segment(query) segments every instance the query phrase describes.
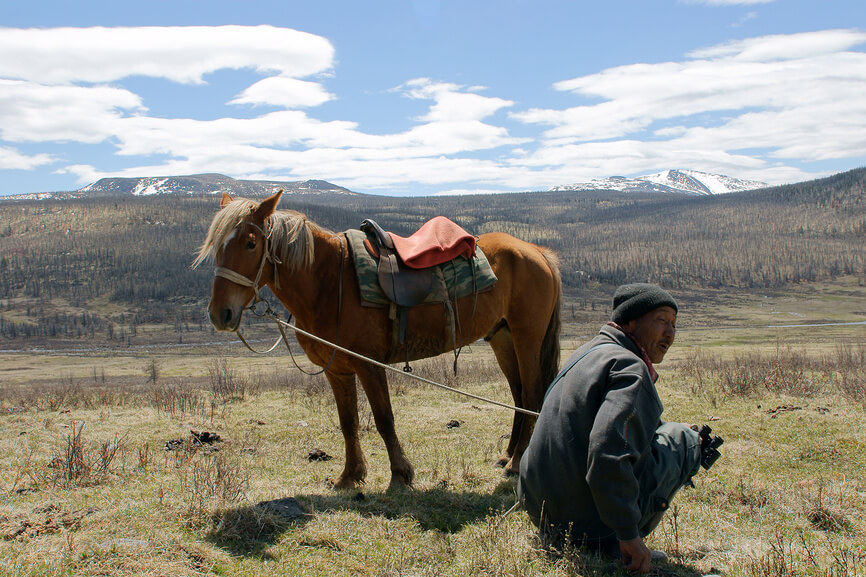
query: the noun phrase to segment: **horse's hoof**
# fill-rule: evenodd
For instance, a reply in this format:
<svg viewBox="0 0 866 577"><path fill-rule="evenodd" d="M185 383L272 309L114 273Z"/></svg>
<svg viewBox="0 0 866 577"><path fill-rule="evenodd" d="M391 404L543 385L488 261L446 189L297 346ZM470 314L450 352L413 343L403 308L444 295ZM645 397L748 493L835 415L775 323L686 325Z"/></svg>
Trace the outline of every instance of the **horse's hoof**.
<svg viewBox="0 0 866 577"><path fill-rule="evenodd" d="M391 480L389 486L389 490L400 489L412 488L413 479L414 475L408 477L405 475L392 474Z"/></svg>
<svg viewBox="0 0 866 577"><path fill-rule="evenodd" d="M398 480L393 478L391 480L391 484L388 485L388 492L399 491L409 491L412 487L412 483L408 483L402 480Z"/></svg>
<svg viewBox="0 0 866 577"><path fill-rule="evenodd" d="M389 486L389 489L407 488L411 488L414 480L414 471L410 465L408 468L404 469L392 470L391 478Z"/></svg>
<svg viewBox="0 0 866 577"><path fill-rule="evenodd" d="M501 457L496 461L495 465L500 468L505 468L508 464L511 458L507 457Z"/></svg>
<svg viewBox="0 0 866 577"><path fill-rule="evenodd" d="M336 490L353 489L360 488L363 484L363 480L359 480L353 479L349 477L343 477L342 475L330 484L332 488Z"/></svg>

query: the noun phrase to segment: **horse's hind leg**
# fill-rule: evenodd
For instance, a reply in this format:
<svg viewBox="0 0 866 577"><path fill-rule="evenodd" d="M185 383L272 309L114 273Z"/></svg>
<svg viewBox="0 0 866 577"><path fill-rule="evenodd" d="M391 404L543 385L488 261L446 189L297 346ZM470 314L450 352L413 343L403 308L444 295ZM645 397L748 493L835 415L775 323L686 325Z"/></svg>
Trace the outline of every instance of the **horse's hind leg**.
<svg viewBox="0 0 866 577"><path fill-rule="evenodd" d="M395 425L386 375L384 369L373 365L365 364L357 367L358 375L367 396L373 415L377 429L385 443L389 456L391 472L390 487L410 486L414 478L414 471L410 463L405 456L395 431Z"/></svg>
<svg viewBox="0 0 866 577"><path fill-rule="evenodd" d="M326 375L333 391L337 406L341 430L344 436L345 448L345 463L343 471L334 483L335 488L351 488L362 484L366 476L366 465L359 438L359 421L355 377L354 373L340 374L333 374L327 371Z"/></svg>
<svg viewBox="0 0 866 577"><path fill-rule="evenodd" d="M513 335L515 355L518 361L521 386L521 399L517 405L528 410L536 412L540 411L547 384L542 382L543 377L539 359L540 353L538 346L532 344L541 343L543 335L521 334ZM528 444L537 418L524 414L519 423L519 430L514 431L512 438L514 442L511 459L504 469L507 474L517 474L519 469L519 463ZM515 428L519 421L515 418Z"/></svg>
<svg viewBox="0 0 866 577"><path fill-rule="evenodd" d="M497 331L488 341L494 353L497 361L509 384L514 402L519 405L522 401L522 388L518 361L515 353L510 330L506 326ZM512 429L507 448L498 458L497 465L501 467L506 467L511 459L520 436L525 415L515 411L513 419Z"/></svg>

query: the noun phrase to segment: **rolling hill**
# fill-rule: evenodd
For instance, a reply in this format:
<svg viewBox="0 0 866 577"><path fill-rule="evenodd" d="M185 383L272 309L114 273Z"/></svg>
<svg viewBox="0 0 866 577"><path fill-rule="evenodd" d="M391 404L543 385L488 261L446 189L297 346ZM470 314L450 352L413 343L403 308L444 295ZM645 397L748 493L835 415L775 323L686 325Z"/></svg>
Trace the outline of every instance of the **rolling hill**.
<svg viewBox="0 0 866 577"><path fill-rule="evenodd" d="M358 227L364 218L375 218L383 227L402 235L410 234L428 219L439 214L450 217L474 235L498 230L553 249L559 254L565 294L607 300L615 284L648 280L676 290L762 291L779 289L794 283L829 281L843 276L866 282L866 167L822 179L799 184L712 195L667 194L589 190L446 197L383 197L370 195L299 192L283 199L279 207L295 209L334 232ZM88 191L87 196L58 199L7 199L0 203L0 340L73 341L81 339L134 343L145 326L165 326L186 342L189 333L210 334L204 312L214 272L209 266L190 269L190 264L220 203L215 189L204 193L134 195L135 185L123 190Z"/></svg>

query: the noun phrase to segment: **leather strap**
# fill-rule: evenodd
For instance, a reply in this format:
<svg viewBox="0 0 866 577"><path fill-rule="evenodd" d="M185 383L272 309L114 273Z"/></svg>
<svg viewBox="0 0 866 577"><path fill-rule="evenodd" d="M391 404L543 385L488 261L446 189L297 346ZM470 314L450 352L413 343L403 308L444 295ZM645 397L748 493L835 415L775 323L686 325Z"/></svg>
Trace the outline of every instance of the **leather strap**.
<svg viewBox="0 0 866 577"><path fill-rule="evenodd" d="M253 287L254 285L253 281L242 275L232 270L225 267L221 267L217 266L214 271L215 276L223 278L245 287Z"/></svg>

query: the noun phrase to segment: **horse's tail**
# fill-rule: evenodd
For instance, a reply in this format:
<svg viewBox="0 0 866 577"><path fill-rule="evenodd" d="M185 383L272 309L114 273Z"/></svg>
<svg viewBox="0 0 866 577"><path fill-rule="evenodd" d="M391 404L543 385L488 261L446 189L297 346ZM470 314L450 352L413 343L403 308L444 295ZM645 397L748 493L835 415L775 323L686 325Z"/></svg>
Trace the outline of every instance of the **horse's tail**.
<svg viewBox="0 0 866 577"><path fill-rule="evenodd" d="M543 339L540 354L542 396L559 372L560 348L562 284L558 256L552 251L544 248L542 252L554 278L555 288L555 301L546 332Z"/></svg>

